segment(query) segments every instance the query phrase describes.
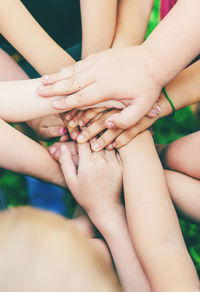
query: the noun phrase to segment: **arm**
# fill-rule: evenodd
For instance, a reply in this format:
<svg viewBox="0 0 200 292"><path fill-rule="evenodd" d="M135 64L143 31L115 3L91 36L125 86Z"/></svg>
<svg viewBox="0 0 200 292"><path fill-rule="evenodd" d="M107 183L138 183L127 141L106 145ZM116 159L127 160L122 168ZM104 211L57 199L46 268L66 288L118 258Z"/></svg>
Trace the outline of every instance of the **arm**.
<svg viewBox="0 0 200 292"><path fill-rule="evenodd" d="M16 81L10 81L0 82L0 93L1 91L0 100L1 105L0 110L0 118L6 121L11 122L19 122L44 116L61 112L53 109L50 103L56 98L45 99L38 96L36 92L36 89L41 83L40 79L32 79L34 80Z"/></svg>
<svg viewBox="0 0 200 292"><path fill-rule="evenodd" d="M65 185L64 179L61 171L59 166L56 162L42 146L22 134L10 126L6 123L0 119L0 131L1 137L5 137L5 139L1 139L0 148L1 157L0 158L0 167L12 170L13 171L18 172L39 178L64 187Z"/></svg>
<svg viewBox="0 0 200 292"><path fill-rule="evenodd" d="M0 31L3 35L31 64L40 74L44 74L57 72L61 67L73 64L74 60L60 47L55 43L52 39L42 28L35 20L22 3L21 1L17 0L4 0L0 2Z"/></svg>
<svg viewBox="0 0 200 292"><path fill-rule="evenodd" d="M120 194L122 181L121 178L121 163L118 159L115 152L101 152L97 154L92 153L88 144L79 145L78 151L79 155L79 164L77 168L73 162L73 156L66 145L61 146L57 153L54 152L54 156L58 155L67 184L76 200L86 211L93 222L105 238L113 257L120 280L124 290L122 291L150 291L146 278L138 260L131 242L126 221L124 209L120 201Z"/></svg>
<svg viewBox="0 0 200 292"><path fill-rule="evenodd" d="M149 0L145 1L145 5L141 0L132 0L128 1L124 0L119 1L118 13L116 33L112 47L120 47L138 45L144 41L150 15L153 5L153 0Z"/></svg>
<svg viewBox="0 0 200 292"><path fill-rule="evenodd" d="M124 131L121 129L106 130L105 122L108 117L114 114L120 110L113 110L103 115L98 119L92 122L88 127L84 129L80 136L78 138L78 142L83 143L89 140L103 131L105 131L98 139L95 143L96 149L92 148L94 152L95 151L99 151L109 145L109 149L112 149L113 147L120 148L128 143L140 133L151 127L158 119L167 116L172 113L172 108L169 102L166 98L162 91L160 100L158 103L161 109L161 113L154 118L150 118L146 116L142 119L134 126ZM174 105L176 110L178 110L189 105L195 104L200 101L200 60L187 68L182 72L166 86L167 92ZM90 114L90 110L88 110L88 114L86 111L81 117L81 121L83 121L83 127L90 121L90 116L93 118Z"/></svg>
<svg viewBox="0 0 200 292"><path fill-rule="evenodd" d="M115 31L116 24L117 8L117 0L81 0L81 6L82 28L82 39L83 37L82 46L82 57L83 59L91 54L110 48L112 43Z"/></svg>
<svg viewBox="0 0 200 292"><path fill-rule="evenodd" d="M163 170L157 155L151 135L145 131L126 146L120 149L120 153L123 165L123 176L127 216L131 237L148 277L153 291L161 291L165 292L174 291L198 291L199 285L199 281L194 266L185 246L178 221L167 187Z"/></svg>
<svg viewBox="0 0 200 292"><path fill-rule="evenodd" d="M73 81L70 92L67 87L69 96L52 105L59 109L71 109L80 106L90 106L106 100L115 99L120 100L125 102L126 108L119 113L110 117L106 122L107 128L112 128L117 127L126 129L136 124L140 119L146 115L157 99L161 91L162 87L177 75L199 52L199 44L200 40L199 27L200 27L199 16L200 3L199 0L180 0L171 11L152 33L146 41L142 45L129 48L114 49L94 55L77 64L74 69L70 68L65 71L69 83ZM53 76L48 78L53 82L59 80L59 76ZM86 82L81 85L83 78ZM52 93L56 94L56 90Z"/></svg>

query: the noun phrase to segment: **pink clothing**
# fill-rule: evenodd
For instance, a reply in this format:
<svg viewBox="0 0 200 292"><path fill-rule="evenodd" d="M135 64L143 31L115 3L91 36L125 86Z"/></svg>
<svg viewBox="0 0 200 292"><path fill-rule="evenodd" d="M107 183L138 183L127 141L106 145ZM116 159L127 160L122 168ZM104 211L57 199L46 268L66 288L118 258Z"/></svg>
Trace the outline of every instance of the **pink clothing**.
<svg viewBox="0 0 200 292"><path fill-rule="evenodd" d="M176 3L176 0L161 0L160 15L160 19L162 20L167 14Z"/></svg>

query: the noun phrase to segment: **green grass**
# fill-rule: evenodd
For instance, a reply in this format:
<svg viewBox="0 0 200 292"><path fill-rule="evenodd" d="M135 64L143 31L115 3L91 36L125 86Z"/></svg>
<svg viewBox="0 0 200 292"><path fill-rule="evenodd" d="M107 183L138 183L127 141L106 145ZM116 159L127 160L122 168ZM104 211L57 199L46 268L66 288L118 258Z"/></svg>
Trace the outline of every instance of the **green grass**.
<svg viewBox="0 0 200 292"><path fill-rule="evenodd" d="M157 143L161 143L163 144L172 142L176 139L198 130L198 126L197 119L189 108L181 110L177 113L175 118L166 118L158 121L154 127L155 141ZM8 200L10 206L15 206L24 205L28 204L26 185L23 176L19 175L9 171L4 171L3 175L0 178L0 187L3 189L7 196ZM181 225L185 240L191 255L198 271L200 274L200 227L196 225L180 220ZM160 1L156 0L148 29L148 34L152 31L157 24L159 20L159 2Z"/></svg>

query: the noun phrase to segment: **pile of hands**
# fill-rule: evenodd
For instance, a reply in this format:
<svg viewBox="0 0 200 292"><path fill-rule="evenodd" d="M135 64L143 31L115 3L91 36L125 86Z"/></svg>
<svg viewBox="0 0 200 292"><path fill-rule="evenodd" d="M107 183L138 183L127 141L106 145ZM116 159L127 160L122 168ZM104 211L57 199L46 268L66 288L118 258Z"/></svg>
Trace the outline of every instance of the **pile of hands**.
<svg viewBox="0 0 200 292"><path fill-rule="evenodd" d="M56 74L45 76L42 79L41 87L36 91L40 96L46 98L58 95L58 99L51 104L56 109L65 112L65 114L53 116L28 122L30 126L37 131L42 138L50 138L62 136L61 141L66 141L71 138L79 143L84 143L97 136L97 140L91 146L92 150L96 152L105 148L109 150L122 147L131 141L135 136L148 128L158 119L161 109L157 99L161 91L162 87L161 81L158 81L152 71L150 74L146 68L143 49L139 47L134 48L114 49L92 55L87 58L83 61L77 62L75 65L63 68ZM145 58L150 60L149 56Z"/></svg>

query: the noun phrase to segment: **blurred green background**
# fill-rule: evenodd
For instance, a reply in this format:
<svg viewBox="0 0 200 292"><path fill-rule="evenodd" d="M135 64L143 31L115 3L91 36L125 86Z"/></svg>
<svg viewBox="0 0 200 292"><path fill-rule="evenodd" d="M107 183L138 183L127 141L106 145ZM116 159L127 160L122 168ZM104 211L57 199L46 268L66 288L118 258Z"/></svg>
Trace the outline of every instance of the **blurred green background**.
<svg viewBox="0 0 200 292"><path fill-rule="evenodd" d="M198 121L190 108L186 108L176 113L175 118L166 118L158 121L154 127L155 142L163 144L171 142L178 138L186 135L197 130L198 130ZM10 206L18 206L25 205L29 204L27 193L26 184L23 176L9 171L5 170L0 178L0 187L2 188L6 195ZM180 220L181 225L185 240L198 272L200 275L200 227L194 224L191 224L183 220ZM155 0L155 5L151 17L148 29L148 34L152 31L159 21L159 0Z"/></svg>

